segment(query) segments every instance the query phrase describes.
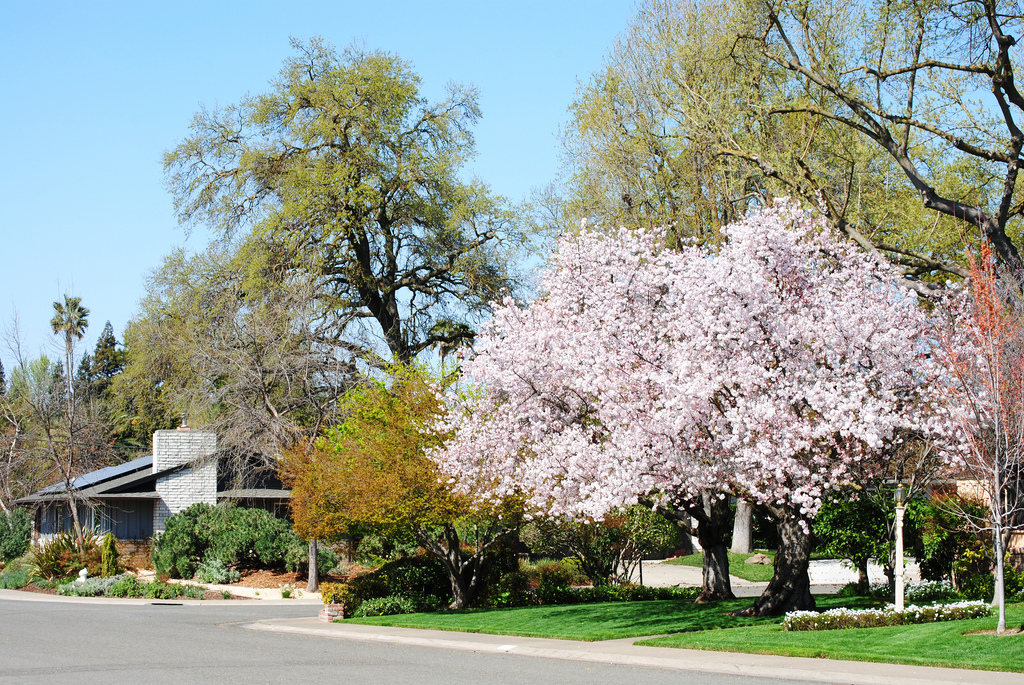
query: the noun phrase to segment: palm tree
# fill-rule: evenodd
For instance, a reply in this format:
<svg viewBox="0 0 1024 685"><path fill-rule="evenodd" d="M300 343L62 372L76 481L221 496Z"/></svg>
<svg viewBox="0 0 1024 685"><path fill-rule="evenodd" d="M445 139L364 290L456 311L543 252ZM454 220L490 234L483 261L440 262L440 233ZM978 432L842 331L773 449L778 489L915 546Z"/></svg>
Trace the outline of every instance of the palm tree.
<svg viewBox="0 0 1024 685"><path fill-rule="evenodd" d="M81 298L64 295L64 302L54 302L53 306L55 314L50 323L55 336L63 333L65 345L65 371L69 408L72 400L73 386L72 378L73 370L72 364L75 340L81 340L88 325L89 310L81 305Z"/></svg>
<svg viewBox="0 0 1024 685"><path fill-rule="evenodd" d="M50 322L54 335L63 335L65 344L66 418L67 438L66 442L67 452L65 464L60 465L79 548L81 549L83 542L83 534L77 511L77 504L72 485L75 470L75 405L72 362L74 355L75 340L81 340L88 325L89 310L81 305L81 298L64 295L63 303L54 301L53 306L55 314Z"/></svg>

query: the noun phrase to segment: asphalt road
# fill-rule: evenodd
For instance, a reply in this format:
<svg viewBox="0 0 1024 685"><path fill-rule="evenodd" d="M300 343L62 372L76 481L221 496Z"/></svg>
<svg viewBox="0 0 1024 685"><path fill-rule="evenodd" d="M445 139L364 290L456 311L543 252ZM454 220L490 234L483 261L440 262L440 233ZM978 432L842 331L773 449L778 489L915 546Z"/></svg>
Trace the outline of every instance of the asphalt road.
<svg viewBox="0 0 1024 685"><path fill-rule="evenodd" d="M310 685L318 683L414 683L421 685L487 684L608 683L750 685L783 681L553 660L514 655L449 651L444 649L330 639L314 636L244 630L232 624L257 620L311 616L317 607L266 605L257 602L187 605L114 605L0 600L0 683L118 684L295 683Z"/></svg>

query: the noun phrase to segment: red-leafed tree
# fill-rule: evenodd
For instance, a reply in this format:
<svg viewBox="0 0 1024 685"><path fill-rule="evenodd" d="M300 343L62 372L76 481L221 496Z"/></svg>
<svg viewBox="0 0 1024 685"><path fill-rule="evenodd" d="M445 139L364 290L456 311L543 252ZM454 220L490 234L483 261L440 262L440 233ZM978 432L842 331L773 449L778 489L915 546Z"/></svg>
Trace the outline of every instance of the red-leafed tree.
<svg viewBox="0 0 1024 685"><path fill-rule="evenodd" d="M1024 303L1022 299L1022 280L1018 272L997 269L991 248L985 242L980 249L980 258L972 258L967 292L948 301L946 327L939 331L937 357L947 369L949 380L947 395L950 439L946 446L950 458L962 465L961 478L975 485L961 491L959 499L987 505L987 510L971 506L957 506L957 498L946 501L977 530L991 536L994 567L994 602L999 609L998 632L1005 631L1004 556L1009 535L1024 516L1024 495L1021 491L1021 472L1024 465Z"/></svg>

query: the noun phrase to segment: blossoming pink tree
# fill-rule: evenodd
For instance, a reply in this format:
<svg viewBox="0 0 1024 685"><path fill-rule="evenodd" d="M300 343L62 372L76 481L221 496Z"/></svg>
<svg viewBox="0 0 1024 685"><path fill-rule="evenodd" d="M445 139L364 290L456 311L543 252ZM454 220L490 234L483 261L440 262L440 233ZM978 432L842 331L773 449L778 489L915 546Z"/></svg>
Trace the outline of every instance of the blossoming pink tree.
<svg viewBox="0 0 1024 685"><path fill-rule="evenodd" d="M779 524L780 542L773 580L748 613L767 614L814 607L807 574L810 546L808 525L827 491L847 483L855 471L876 469L899 432L919 429L930 370L922 358L922 316L914 298L897 288L894 273L865 256L792 204L780 203L723 230L728 241L716 251L693 248L666 250L661 232L644 230L606 235L585 232L562 241L542 282L547 295L525 308L506 300L482 334L477 355L463 367L476 388L464 395L462 412L453 412L453 439L433 456L462 489L487 497L522 490L537 507L555 513L597 518L613 508L646 500L681 518L701 510L710 513L729 493L745 497L770 511Z"/></svg>

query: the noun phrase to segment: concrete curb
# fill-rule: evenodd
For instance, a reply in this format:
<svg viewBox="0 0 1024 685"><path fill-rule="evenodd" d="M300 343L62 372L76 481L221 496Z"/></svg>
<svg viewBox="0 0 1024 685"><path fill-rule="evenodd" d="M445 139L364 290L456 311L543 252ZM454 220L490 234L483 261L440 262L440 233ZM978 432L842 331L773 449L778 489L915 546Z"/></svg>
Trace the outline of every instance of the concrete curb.
<svg viewBox="0 0 1024 685"><path fill-rule="evenodd" d="M1020 685L1022 674L818 659L638 646L632 643L643 638L590 642L437 631L348 624L326 624L314 618L280 619L234 624L243 629L298 634L328 638L478 652L511 654L534 657L607 664L659 668L683 671L840 684L871 685L884 682L893 685L946 685L975 683L991 685Z"/></svg>

